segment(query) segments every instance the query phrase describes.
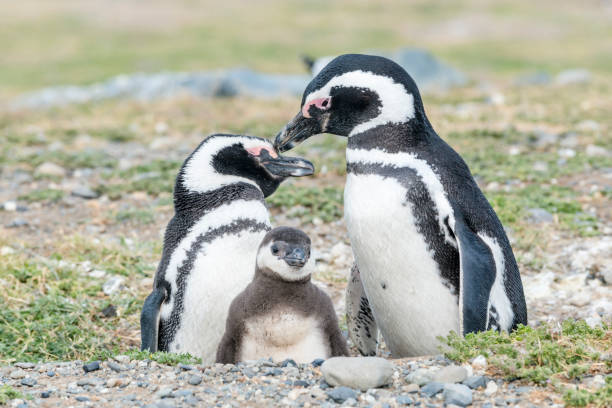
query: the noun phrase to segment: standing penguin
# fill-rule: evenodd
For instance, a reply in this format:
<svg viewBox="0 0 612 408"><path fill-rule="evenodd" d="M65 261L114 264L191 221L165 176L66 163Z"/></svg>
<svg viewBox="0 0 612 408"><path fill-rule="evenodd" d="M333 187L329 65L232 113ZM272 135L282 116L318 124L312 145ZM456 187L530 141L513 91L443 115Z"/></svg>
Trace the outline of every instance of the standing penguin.
<svg viewBox="0 0 612 408"><path fill-rule="evenodd" d="M248 285L254 273L257 248L271 226L264 198L272 194L286 177L311 175L314 170L313 165L304 159L279 156L269 141L260 138L238 135L217 134L207 137L185 161L178 174L174 191L175 214L167 226L161 262L155 275L153 292L146 298L141 315L142 350L190 353L206 362L213 362L218 344L222 336L229 306L234 297Z"/></svg>
<svg viewBox="0 0 612 408"><path fill-rule="evenodd" d="M311 282L311 274L314 268L314 261L310 256L311 239L302 231L287 227L279 227L270 231L264 238L259 248L254 279L232 302L227 320L225 333L219 345L217 356L217 363L236 363L240 361L271 358L275 361L292 359L299 363L308 363L319 358L326 359L330 357L348 355L347 344L340 331L332 302L328 295Z"/></svg>
<svg viewBox="0 0 612 408"><path fill-rule="evenodd" d="M365 301L358 296L348 297L354 304L348 317L351 336L370 333L378 327L394 357L436 353L438 344L437 336L445 336L452 330L463 334L491 329L510 330L527 323L527 314L520 274L510 245L501 223L476 183L463 159L437 135L426 116L419 92L413 80L399 65L383 57L349 54L336 57L307 86L302 99L301 111L277 136L275 146L282 152L313 135L325 132L347 137L347 179L345 189L345 218L358 270L351 278L349 285L363 285L363 289L348 288L351 293L365 293ZM375 352L376 342L357 338L355 343L367 345L363 355ZM370 309L375 319L365 319Z"/></svg>

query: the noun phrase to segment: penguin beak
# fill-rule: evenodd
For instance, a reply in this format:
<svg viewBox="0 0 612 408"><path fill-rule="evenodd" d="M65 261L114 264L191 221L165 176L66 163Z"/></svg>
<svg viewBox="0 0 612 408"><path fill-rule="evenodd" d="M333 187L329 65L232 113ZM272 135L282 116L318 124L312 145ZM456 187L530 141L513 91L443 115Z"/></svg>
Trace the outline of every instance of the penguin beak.
<svg viewBox="0 0 612 408"><path fill-rule="evenodd" d="M308 176L314 174L314 165L309 161L305 159L297 157L291 157L281 156L273 157L268 154L260 156L260 164L272 175L280 178Z"/></svg>
<svg viewBox="0 0 612 408"><path fill-rule="evenodd" d="M277 135L274 144L275 149L280 152L284 152L290 150L298 144L310 137L324 132L321 125L317 119L312 117L304 117L302 112L299 112Z"/></svg>
<svg viewBox="0 0 612 408"><path fill-rule="evenodd" d="M291 252L287 253L283 258L287 264L293 267L302 267L307 263L306 255L304 250L300 248L294 248Z"/></svg>

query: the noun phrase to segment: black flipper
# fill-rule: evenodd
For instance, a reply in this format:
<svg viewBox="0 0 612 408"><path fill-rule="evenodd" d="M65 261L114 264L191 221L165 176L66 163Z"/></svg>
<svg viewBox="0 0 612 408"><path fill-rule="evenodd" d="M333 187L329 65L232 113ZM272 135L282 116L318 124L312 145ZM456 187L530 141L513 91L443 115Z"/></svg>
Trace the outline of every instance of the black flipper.
<svg viewBox="0 0 612 408"><path fill-rule="evenodd" d="M488 308L491 289L495 279L496 271L495 261L490 248L465 222L460 216L455 219L455 235L459 244L460 260L460 312L462 335L472 332L486 331L487 327Z"/></svg>
<svg viewBox="0 0 612 408"><path fill-rule="evenodd" d="M157 352L158 346L159 316L162 302L166 299L166 290L162 287L160 287L153 290L153 291L146 299L142 309L140 322L141 324L141 350L143 351L147 350L151 352Z"/></svg>

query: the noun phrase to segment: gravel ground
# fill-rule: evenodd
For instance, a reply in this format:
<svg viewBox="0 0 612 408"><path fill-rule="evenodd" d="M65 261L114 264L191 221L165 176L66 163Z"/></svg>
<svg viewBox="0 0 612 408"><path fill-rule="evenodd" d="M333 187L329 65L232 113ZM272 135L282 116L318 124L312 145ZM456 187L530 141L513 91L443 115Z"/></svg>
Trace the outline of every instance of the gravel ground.
<svg viewBox="0 0 612 408"><path fill-rule="evenodd" d="M392 360L392 372L387 385L362 391L343 386L331 387L321 372L320 361L297 365L291 360L276 364L267 360L262 360L232 365L217 364L210 366L180 364L176 366L161 365L153 361L130 360L128 356L117 356L112 360L85 364L80 361L42 364L20 363L0 369L3 381L33 398L29 400L13 400L9 405L13 407L39 406L46 407L89 406L104 407L127 406L168 407L207 406L227 407L276 405L302 407L321 406L359 406L382 407L419 406L427 407L448 406L467 406L470 402L477 407L510 406L524 407L545 406L562 406L557 397L543 394L537 387L510 384L487 377L485 359L479 356L471 365L455 366L442 356L427 358ZM387 360L377 359L381 364L388 364ZM94 370L86 373L84 366Z"/></svg>

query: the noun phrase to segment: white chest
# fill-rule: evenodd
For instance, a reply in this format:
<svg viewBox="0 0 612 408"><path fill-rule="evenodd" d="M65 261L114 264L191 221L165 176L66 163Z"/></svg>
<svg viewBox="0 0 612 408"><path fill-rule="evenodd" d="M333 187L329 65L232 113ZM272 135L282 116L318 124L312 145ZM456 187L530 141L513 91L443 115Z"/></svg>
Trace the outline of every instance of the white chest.
<svg viewBox="0 0 612 408"><path fill-rule="evenodd" d="M457 299L443 283L438 266L433 257L433 252L427 245L423 235L418 230L411 203L406 203L406 189L394 179L373 175L360 175L348 174L345 192L345 218L350 239L363 284L377 322L387 344L395 356L405 356L437 353L437 336L459 329L459 313Z"/></svg>
<svg viewBox="0 0 612 408"><path fill-rule="evenodd" d="M173 352L188 352L202 358L204 363L214 362L218 345L225 330L225 324L231 302L252 280L255 268L256 251L266 231L252 232L243 231L237 235L225 235L203 246L197 255L191 272L186 281L180 326L170 347Z"/></svg>
<svg viewBox="0 0 612 408"><path fill-rule="evenodd" d="M246 323L245 331L242 339L240 356L239 360L244 361L270 357L275 361L282 361L286 359L292 359L299 363L308 363L318 358L327 359L330 355L330 348L317 319L313 317L304 317L295 313L284 311L249 319Z"/></svg>

